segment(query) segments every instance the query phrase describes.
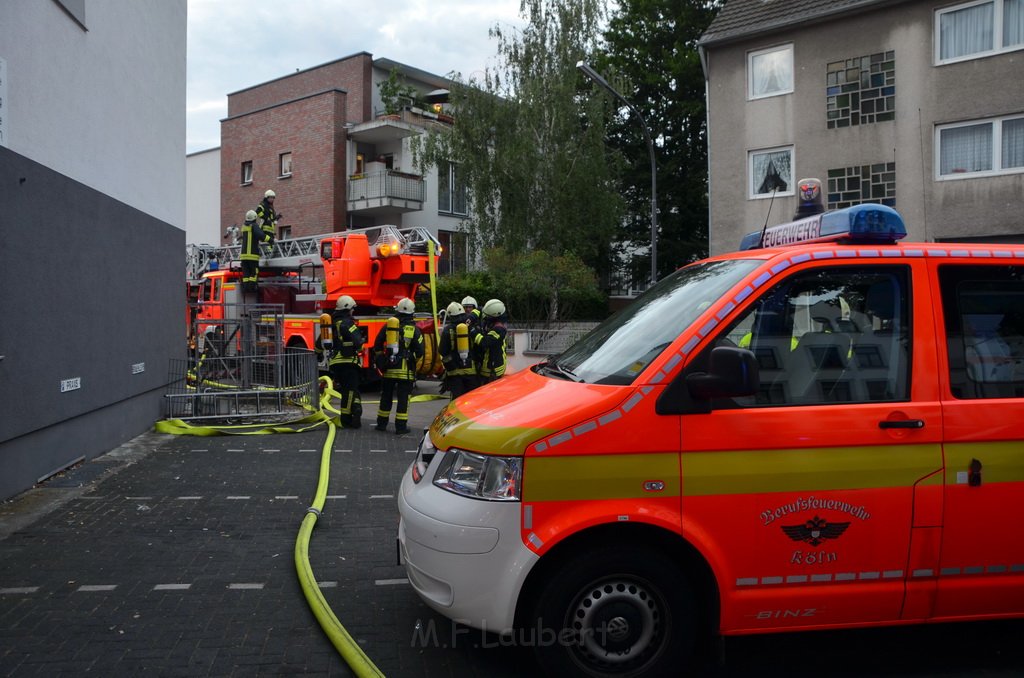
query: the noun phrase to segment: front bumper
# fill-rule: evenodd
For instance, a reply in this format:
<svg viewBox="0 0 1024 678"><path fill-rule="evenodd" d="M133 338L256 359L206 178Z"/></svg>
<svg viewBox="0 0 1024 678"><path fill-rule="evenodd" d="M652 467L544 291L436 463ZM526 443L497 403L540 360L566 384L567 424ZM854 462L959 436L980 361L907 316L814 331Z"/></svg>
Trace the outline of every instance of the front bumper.
<svg viewBox="0 0 1024 678"><path fill-rule="evenodd" d="M457 622L479 629L500 633L512 629L517 601L525 579L538 557L522 543L520 536L521 503L484 501L460 496L434 486L431 481L442 454L438 452L420 483L414 483L410 472L406 472L402 481L398 502L401 519L398 534L400 554L411 584L428 606Z"/></svg>

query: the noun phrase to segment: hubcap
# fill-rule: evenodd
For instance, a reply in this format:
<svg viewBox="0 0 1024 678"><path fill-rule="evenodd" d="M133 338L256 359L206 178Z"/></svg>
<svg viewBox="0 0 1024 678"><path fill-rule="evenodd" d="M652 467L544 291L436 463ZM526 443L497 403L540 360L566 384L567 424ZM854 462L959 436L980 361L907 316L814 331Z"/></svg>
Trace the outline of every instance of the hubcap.
<svg viewBox="0 0 1024 678"><path fill-rule="evenodd" d="M644 583L622 577L601 582L584 590L578 598L575 607L570 610L569 625L576 635L574 647L578 658L588 665L620 670L630 665L643 664L661 648L665 635L665 611L662 599Z"/></svg>

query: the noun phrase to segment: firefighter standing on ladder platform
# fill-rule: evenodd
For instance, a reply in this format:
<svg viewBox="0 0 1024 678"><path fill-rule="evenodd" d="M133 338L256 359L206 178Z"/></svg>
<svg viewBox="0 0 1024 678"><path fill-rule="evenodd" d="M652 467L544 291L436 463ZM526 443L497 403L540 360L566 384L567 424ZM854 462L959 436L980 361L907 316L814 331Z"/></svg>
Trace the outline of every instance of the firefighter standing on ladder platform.
<svg viewBox="0 0 1024 678"><path fill-rule="evenodd" d="M241 229L241 247L240 258L242 270L242 286L243 292L255 292L257 288L259 262L261 255L259 243L267 241L266 234L257 231L259 225L255 210L248 210L245 220Z"/></svg>
<svg viewBox="0 0 1024 678"><path fill-rule="evenodd" d="M379 408L377 414L376 431L386 431L392 405L393 396L397 396L395 423L395 434L408 433L408 405L416 375L417 363L424 354L424 340L420 330L412 320L416 305L410 298L402 298L396 306L396 316L388 319L386 329L378 334L374 347L377 365L383 376Z"/></svg>

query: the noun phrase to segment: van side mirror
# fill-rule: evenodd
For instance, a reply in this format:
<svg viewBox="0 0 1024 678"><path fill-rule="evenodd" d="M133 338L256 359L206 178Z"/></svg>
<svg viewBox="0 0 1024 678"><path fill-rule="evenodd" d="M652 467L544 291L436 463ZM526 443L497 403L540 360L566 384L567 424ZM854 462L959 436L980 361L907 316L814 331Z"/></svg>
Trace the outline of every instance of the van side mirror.
<svg viewBox="0 0 1024 678"><path fill-rule="evenodd" d="M722 346L712 349L709 359L709 367L707 372L695 372L686 376L686 384L690 394L694 398L706 400L715 398L753 395L758 390L759 376L757 360L752 352L746 349Z"/></svg>
<svg viewBox="0 0 1024 678"><path fill-rule="evenodd" d="M681 375L672 381L656 402L656 413L662 415L711 413L713 398L751 395L757 392L759 385L758 363L753 353L746 349L724 346L714 348L706 355L707 371L695 371Z"/></svg>

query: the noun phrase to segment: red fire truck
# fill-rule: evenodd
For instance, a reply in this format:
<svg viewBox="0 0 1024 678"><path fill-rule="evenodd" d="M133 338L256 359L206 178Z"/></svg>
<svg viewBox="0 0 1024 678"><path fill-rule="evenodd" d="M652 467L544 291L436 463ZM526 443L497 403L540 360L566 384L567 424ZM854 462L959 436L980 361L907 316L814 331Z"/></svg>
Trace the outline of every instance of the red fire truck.
<svg viewBox="0 0 1024 678"><path fill-rule="evenodd" d="M398 301L405 297L414 298L419 287L430 282L441 248L435 237L426 229L419 227L405 228L386 225L279 241L265 249L259 265L258 293L243 293L241 283L240 246L189 246L186 259L187 288L190 301L187 320L190 346L202 351L206 333L249 307L280 309L283 321L280 349L313 349L318 336L321 313L333 311L338 296L349 295L357 302L356 319L366 332L363 367L372 372L369 349ZM420 376L426 376L440 372L440 361L436 356L433 317L427 317L417 321L428 344L428 354L420 364Z"/></svg>

